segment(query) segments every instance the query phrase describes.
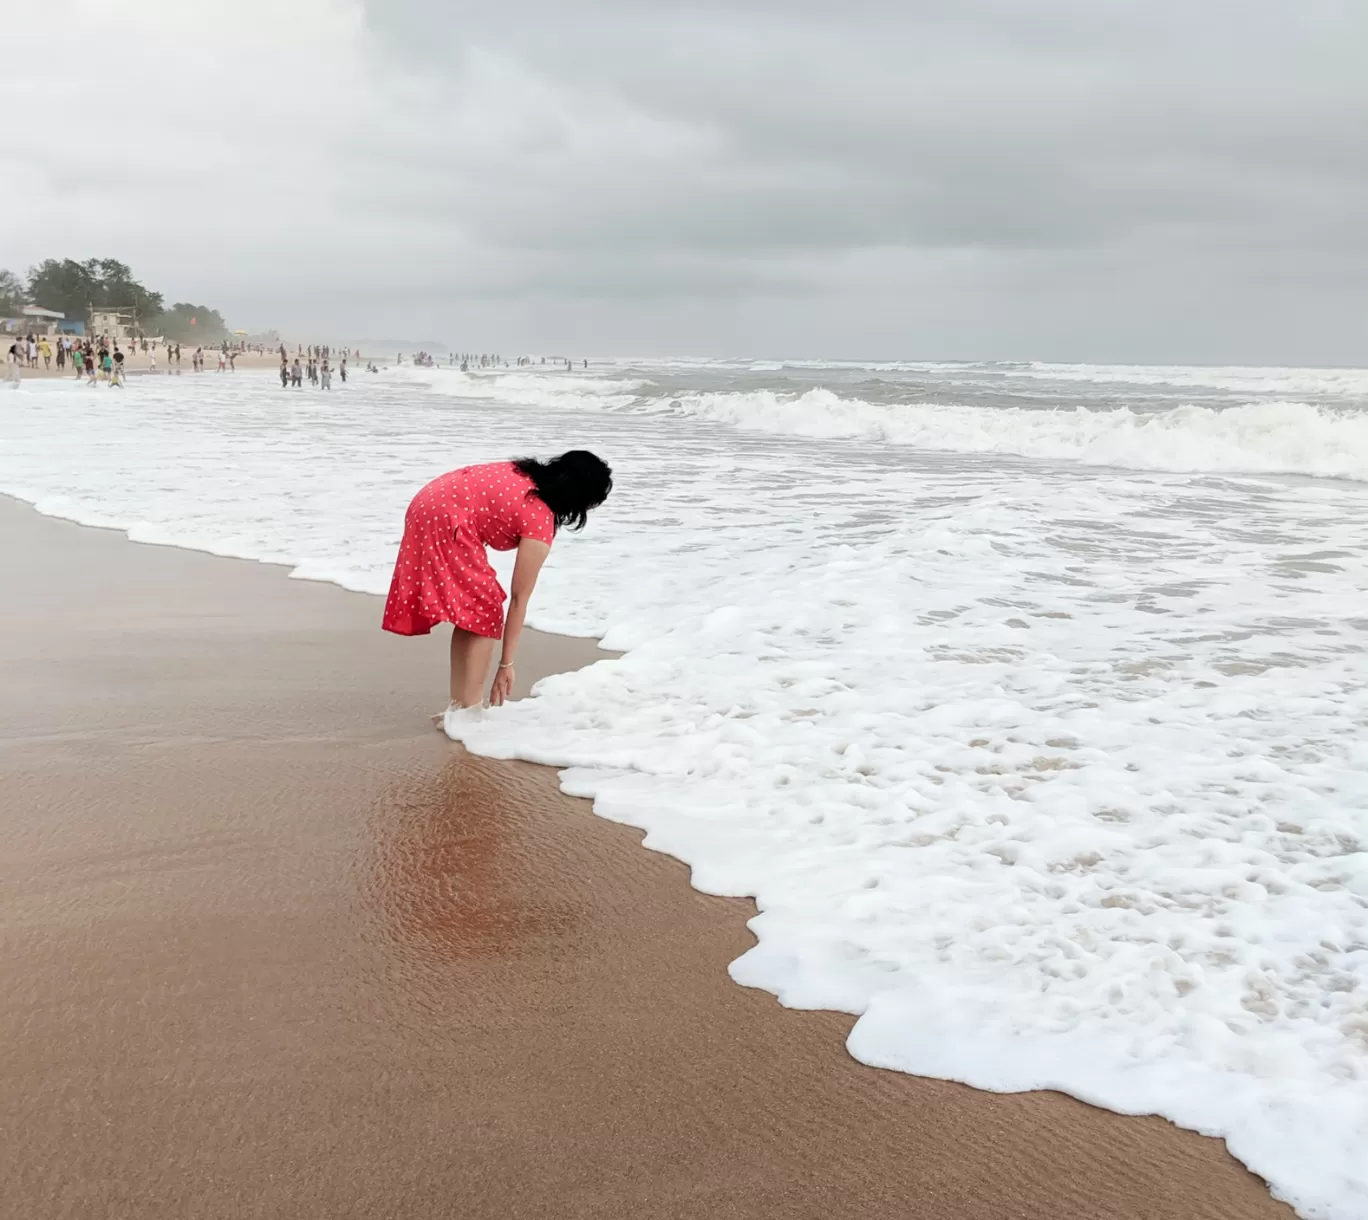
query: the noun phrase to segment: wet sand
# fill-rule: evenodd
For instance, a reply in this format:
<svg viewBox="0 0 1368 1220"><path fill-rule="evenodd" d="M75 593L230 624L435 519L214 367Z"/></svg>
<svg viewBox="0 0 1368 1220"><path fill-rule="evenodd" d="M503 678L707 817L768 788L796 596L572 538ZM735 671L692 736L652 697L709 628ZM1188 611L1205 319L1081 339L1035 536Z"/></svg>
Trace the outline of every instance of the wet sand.
<svg viewBox="0 0 1368 1220"><path fill-rule="evenodd" d="M1292 1215L1219 1144L1153 1119L1121 1118L1055 1094L1000 1096L864 1068L843 1051L849 1016L784 1010L773 997L731 984L725 968L749 943L751 904L692 892L682 864L639 847L640 836L559 793L552 771L470 757L432 730L427 716L444 704L444 637L404 641L378 631L378 600L286 578L280 569L130 543L119 535L52 521L0 498L0 674L0 931L6 983L0 995L0 1214L31 1220L554 1218L884 1217L1083 1220L1258 1220ZM521 679L594 660L593 644L538 636L525 642Z"/></svg>

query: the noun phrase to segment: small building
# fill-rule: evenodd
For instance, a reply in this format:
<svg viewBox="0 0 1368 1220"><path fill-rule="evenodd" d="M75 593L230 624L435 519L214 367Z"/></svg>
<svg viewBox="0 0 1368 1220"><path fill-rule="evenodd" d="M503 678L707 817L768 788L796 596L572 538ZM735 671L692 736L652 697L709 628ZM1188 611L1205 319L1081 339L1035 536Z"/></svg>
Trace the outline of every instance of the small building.
<svg viewBox="0 0 1368 1220"><path fill-rule="evenodd" d="M51 336L62 333L65 314L59 311L52 310L36 305L23 305L20 310L20 323L23 330L34 335Z"/></svg>
<svg viewBox="0 0 1368 1220"><path fill-rule="evenodd" d="M135 336L140 334L137 311L132 308L92 307L90 314L90 335L95 336L106 336L115 341L131 343Z"/></svg>

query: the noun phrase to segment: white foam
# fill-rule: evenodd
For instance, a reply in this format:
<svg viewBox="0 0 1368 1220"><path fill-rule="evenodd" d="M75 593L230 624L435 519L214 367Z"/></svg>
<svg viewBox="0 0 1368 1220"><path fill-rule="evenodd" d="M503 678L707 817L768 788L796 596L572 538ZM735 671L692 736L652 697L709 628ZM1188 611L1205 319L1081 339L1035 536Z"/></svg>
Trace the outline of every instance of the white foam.
<svg viewBox="0 0 1368 1220"><path fill-rule="evenodd" d="M849 1048L865 1061L1001 1089L1057 1087L1122 1112L1156 1112L1217 1135L1307 1217L1368 1217L1368 772L1364 589L1368 579L1368 490L1353 484L1275 484L1041 464L853 439L841 445L715 425L722 414L630 404L539 406L422 391L396 376L355 381L325 405L242 375L131 385L114 413L101 392L29 385L0 415L0 486L79 519L118 523L144 538L299 564L299 574L383 592L409 496L430 475L467 461L558 447L572 411L575 438L613 461L619 487L585 534L558 540L531 613L537 627L600 634L627 656L540 683L536 696L461 729L473 749L562 766L566 790L593 797L599 814L646 828L648 845L688 860L699 889L757 896L756 947L732 966L737 981L770 989L787 1003L859 1013Z"/></svg>
<svg viewBox="0 0 1368 1220"><path fill-rule="evenodd" d="M820 386L800 391L758 390L669 393L640 377L608 377L545 371L428 376L425 382L435 393L514 406L579 411L680 415L781 436L869 441L935 452L1009 455L1132 469L1188 473L1294 474L1368 482L1368 375L1358 371L1248 370L1132 370L1119 368L1098 373L1109 389L1125 381L1141 389L1152 385L1188 382L1245 389L1319 386L1328 401L1312 403L1267 398L1245 403L1186 403L1167 407L1002 407L939 402L870 402ZM875 372L929 370L957 385L972 387L985 384L983 367L902 364L843 367ZM799 368L798 363L756 362L727 367L749 372ZM1078 382L1087 366L1038 366L1058 370L1061 381ZM722 362L712 362L705 371L718 373ZM839 367L825 362L817 370Z"/></svg>
<svg viewBox="0 0 1368 1220"><path fill-rule="evenodd" d="M1166 410L998 408L941 403L871 403L820 387L790 394L769 390L686 394L668 398L642 398L607 381L586 389L569 389L531 379L531 384L473 390L467 395L561 409L678 414L749 430L796 437L855 439L937 452L1009 455L1151 471L1294 474L1368 481L1368 411L1295 402L1271 401L1224 407L1181 405Z"/></svg>
<svg viewBox="0 0 1368 1220"><path fill-rule="evenodd" d="M435 393L462 399L504 403L509 405L571 409L580 408L601 410L627 406L637 400L637 392L645 382L622 378L607 379L574 372L537 372L530 370L496 370L463 372L447 368L413 369L406 366L392 371L395 377L423 385Z"/></svg>
<svg viewBox="0 0 1368 1220"><path fill-rule="evenodd" d="M874 404L842 398L823 388L786 398L769 391L685 396L676 402L681 411L746 428L800 436L856 438L945 452L1007 454L1144 470L1184 472L1294 473L1368 481L1368 413L1292 402L1264 402L1221 408L1179 406L1168 410L1141 412L1129 408L1049 410L930 404Z"/></svg>
<svg viewBox="0 0 1368 1220"><path fill-rule="evenodd" d="M1307 396L1340 395L1363 399L1368 398L1368 370L1344 368L1256 368L1243 366L1211 367L1176 366L1166 367L1115 365L1103 366L1031 362L1013 369L1017 375L1055 382L1068 381L1100 385L1119 385L1225 391L1246 395L1266 394L1295 399Z"/></svg>

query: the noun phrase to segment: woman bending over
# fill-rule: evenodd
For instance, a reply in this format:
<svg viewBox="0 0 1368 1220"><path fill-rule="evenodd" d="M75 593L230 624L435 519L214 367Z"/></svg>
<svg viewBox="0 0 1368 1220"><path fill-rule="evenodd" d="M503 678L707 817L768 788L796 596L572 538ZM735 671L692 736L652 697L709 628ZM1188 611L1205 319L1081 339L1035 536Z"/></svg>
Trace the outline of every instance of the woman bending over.
<svg viewBox="0 0 1368 1220"><path fill-rule="evenodd" d="M442 724L448 736L456 737L462 713L482 705L484 684L496 642L503 643L489 702L498 707L509 697L513 686L515 657L530 597L557 531L584 527L588 512L603 502L613 487L610 467L591 452L575 449L544 463L534 459L469 466L444 474L426 485L411 501L382 624L384 629L402 635L425 635L440 621L453 624L450 651L450 702ZM487 547L502 551L517 550L510 595L505 594L488 559Z"/></svg>

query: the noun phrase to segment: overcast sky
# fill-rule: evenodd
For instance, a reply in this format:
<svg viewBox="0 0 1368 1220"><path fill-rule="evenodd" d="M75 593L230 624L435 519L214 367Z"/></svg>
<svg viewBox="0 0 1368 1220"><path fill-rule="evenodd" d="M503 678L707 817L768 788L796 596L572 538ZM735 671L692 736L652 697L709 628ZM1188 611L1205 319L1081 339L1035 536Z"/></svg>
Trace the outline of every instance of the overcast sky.
<svg viewBox="0 0 1368 1220"><path fill-rule="evenodd" d="M11 120L0 143L0 267L23 269L44 256L116 256L167 297L218 307L235 326L276 327L299 339L400 335L510 351L1368 364L1368 5L1358 0L511 0L470 6L445 0L67 0L58 19L49 6L13 6L4 19L0 106Z"/></svg>

